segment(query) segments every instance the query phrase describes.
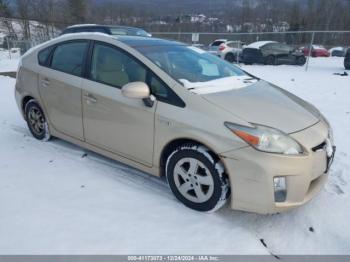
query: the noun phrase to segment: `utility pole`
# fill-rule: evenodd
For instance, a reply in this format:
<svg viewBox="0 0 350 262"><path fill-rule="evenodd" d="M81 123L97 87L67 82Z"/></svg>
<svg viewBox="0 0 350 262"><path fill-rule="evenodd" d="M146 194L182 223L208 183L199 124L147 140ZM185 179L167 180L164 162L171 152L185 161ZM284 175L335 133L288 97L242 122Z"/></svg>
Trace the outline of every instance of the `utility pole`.
<svg viewBox="0 0 350 262"><path fill-rule="evenodd" d="M312 32L311 42L309 47L307 61L305 69L306 73L307 72L309 67L309 61L312 54L312 49L314 41L315 33L316 32Z"/></svg>

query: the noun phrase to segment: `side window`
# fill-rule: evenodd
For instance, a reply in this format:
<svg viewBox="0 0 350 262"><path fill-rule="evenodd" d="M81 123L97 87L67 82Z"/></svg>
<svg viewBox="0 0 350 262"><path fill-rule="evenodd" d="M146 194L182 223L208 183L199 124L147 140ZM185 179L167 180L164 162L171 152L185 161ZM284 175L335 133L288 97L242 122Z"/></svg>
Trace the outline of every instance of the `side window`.
<svg viewBox="0 0 350 262"><path fill-rule="evenodd" d="M185 103L179 98L173 90L168 87L165 83L152 73L151 74L149 84L151 91L152 94L157 97L157 100L166 103L176 106L181 107L185 107Z"/></svg>
<svg viewBox="0 0 350 262"><path fill-rule="evenodd" d="M163 98L167 98L168 96L168 89L164 83L156 77L154 76L152 76L150 82L151 93L157 97L159 99Z"/></svg>
<svg viewBox="0 0 350 262"><path fill-rule="evenodd" d="M212 46L219 46L223 43L225 42L223 41L214 41L216 42L212 43Z"/></svg>
<svg viewBox="0 0 350 262"><path fill-rule="evenodd" d="M146 82L147 72L145 68L132 58L123 52L118 50L115 48L104 45L99 44L95 44L92 59L91 66L90 79L95 81L100 82L119 88L128 83L137 81Z"/></svg>
<svg viewBox="0 0 350 262"><path fill-rule="evenodd" d="M266 51L271 50L271 46L272 45L268 44L266 45L261 48L263 50L261 51Z"/></svg>
<svg viewBox="0 0 350 262"><path fill-rule="evenodd" d="M38 55L38 61L39 65L43 66L47 66L48 58L51 52L52 48L53 47L49 47L45 49L40 51Z"/></svg>
<svg viewBox="0 0 350 262"><path fill-rule="evenodd" d="M81 77L83 66L84 55L87 48L87 42L70 42L68 43L62 44L56 47L52 58L51 67L53 69Z"/></svg>

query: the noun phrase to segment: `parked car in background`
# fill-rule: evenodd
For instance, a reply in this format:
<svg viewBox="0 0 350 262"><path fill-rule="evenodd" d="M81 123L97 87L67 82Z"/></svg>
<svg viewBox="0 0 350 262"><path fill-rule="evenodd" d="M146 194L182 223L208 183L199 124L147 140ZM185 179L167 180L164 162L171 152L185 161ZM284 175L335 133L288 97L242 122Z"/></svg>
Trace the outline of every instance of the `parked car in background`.
<svg viewBox="0 0 350 262"><path fill-rule="evenodd" d="M321 45L312 45L311 54L312 57L329 57L330 55L329 51L324 47ZM305 56L309 56L310 52L309 47L302 47L301 49Z"/></svg>
<svg viewBox="0 0 350 262"><path fill-rule="evenodd" d="M344 65L346 70L350 70L350 48L348 48L344 59Z"/></svg>
<svg viewBox="0 0 350 262"><path fill-rule="evenodd" d="M152 37L152 35L144 30L140 28L131 27L123 26L114 26L90 24L82 24L80 25L75 25L67 27L62 33L61 35L72 33L89 32L98 32L107 34L112 35L126 35L135 36L148 37Z"/></svg>
<svg viewBox="0 0 350 262"><path fill-rule="evenodd" d="M181 43L160 39L129 36L112 37L106 34L84 33L61 36L32 49L23 56L19 64L15 89L16 101L32 135L38 140L47 141L52 136L60 138L157 176L165 176L170 188L178 200L188 207L198 211L216 211L231 199L230 208L261 213L274 213L288 210L303 205L317 195L326 182L335 151L330 124L315 107L285 90L246 73L239 68L198 48Z"/></svg>
<svg viewBox="0 0 350 262"><path fill-rule="evenodd" d="M258 41L260 42L255 42L247 46L243 49L242 56L242 61L246 64L250 64L259 63L269 65L279 65L283 64L298 65L302 66L306 63L306 59L303 53L290 46L285 44L272 41Z"/></svg>
<svg viewBox="0 0 350 262"><path fill-rule="evenodd" d="M209 43L209 47L208 52L214 55L219 56L218 51L219 53L219 46L222 44L227 42L229 40L225 39L218 39L216 40L210 44Z"/></svg>
<svg viewBox="0 0 350 262"><path fill-rule="evenodd" d="M346 53L346 51L347 49L343 47L336 47L332 48L329 50L330 56L335 57L344 57Z"/></svg>
<svg viewBox="0 0 350 262"><path fill-rule="evenodd" d="M231 63L236 62L240 62L241 60L242 48L244 45L244 43L240 41L228 41L219 45L218 52L218 56L227 61Z"/></svg>

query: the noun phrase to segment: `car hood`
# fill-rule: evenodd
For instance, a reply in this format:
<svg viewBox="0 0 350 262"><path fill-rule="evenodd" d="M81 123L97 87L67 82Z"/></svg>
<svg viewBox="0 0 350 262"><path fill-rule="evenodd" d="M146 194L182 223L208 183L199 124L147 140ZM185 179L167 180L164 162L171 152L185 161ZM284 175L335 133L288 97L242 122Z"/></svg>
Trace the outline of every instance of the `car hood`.
<svg viewBox="0 0 350 262"><path fill-rule="evenodd" d="M211 103L216 105L221 108L234 114L235 116L248 122L276 128L286 133L293 133L302 130L315 124L319 121L321 117L319 111L313 106L301 99L290 93L267 82L261 80L257 81L245 86L241 85L240 88L234 88L230 90L219 92L210 92L199 94L205 99Z"/></svg>

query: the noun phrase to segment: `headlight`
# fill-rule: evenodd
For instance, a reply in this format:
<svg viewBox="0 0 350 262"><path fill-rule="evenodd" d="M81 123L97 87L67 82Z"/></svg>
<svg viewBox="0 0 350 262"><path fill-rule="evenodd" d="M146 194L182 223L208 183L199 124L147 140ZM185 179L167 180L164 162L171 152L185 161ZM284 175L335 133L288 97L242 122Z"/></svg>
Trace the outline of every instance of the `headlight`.
<svg viewBox="0 0 350 262"><path fill-rule="evenodd" d="M225 125L228 128L236 135L253 147L258 150L270 153L276 153L288 155L299 155L304 153L303 147L296 141L288 135L276 129L259 125L254 125L254 127L248 127L226 122Z"/></svg>

